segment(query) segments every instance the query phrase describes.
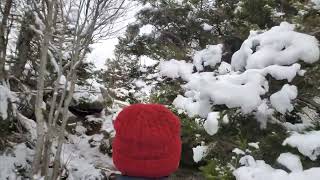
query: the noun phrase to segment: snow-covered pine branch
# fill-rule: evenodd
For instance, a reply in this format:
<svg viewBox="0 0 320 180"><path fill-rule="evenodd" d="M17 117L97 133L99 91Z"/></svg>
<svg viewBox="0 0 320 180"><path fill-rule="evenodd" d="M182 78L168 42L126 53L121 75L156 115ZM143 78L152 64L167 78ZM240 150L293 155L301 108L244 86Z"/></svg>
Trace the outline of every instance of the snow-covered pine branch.
<svg viewBox="0 0 320 180"><path fill-rule="evenodd" d="M186 83L182 86L186 91L184 95L180 95L173 101L173 105L177 108L186 111L188 115L192 117L197 116L204 118L210 113L213 106L218 105L225 105L229 108L240 108L243 114L253 114L260 123L262 128L266 128L266 123L275 111L279 112L283 114L293 110L292 102L297 96L298 90L296 86L289 84L301 71L300 60L309 63L313 63L319 60L319 54L318 41L312 36L300 33L294 31L294 25L284 22L278 26L274 27L268 31L261 33L255 32L251 32L250 36L244 42L239 50L235 52L232 58L231 65L221 61L222 45L210 45L205 49L195 53L192 64L181 61L172 60L168 61L162 61L159 66L161 75L172 78L177 78L181 77ZM270 85L267 76L269 75L276 80L286 80L288 84L285 84L281 90L270 95L269 88ZM218 64L218 68L212 72L193 72L194 65L200 71L206 66L216 67Z"/></svg>

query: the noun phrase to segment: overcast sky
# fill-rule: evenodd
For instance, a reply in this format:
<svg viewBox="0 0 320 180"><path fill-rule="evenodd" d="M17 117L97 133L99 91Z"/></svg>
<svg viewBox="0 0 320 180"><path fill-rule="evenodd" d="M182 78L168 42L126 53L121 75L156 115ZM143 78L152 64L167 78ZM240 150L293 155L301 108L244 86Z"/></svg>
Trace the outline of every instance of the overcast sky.
<svg viewBox="0 0 320 180"><path fill-rule="evenodd" d="M125 20L120 23L122 29L119 33L117 37L109 39L107 40L101 40L101 41L97 43L92 45L93 51L88 55L88 59L89 61L94 63L97 69L105 68L105 62L107 58L111 58L115 56L113 52L115 48L115 45L118 44L118 39L116 38L123 35L125 31L125 27L131 23L135 22L136 20L134 16L142 7L141 5L137 5L137 3L134 3L128 11L127 16L126 14ZM132 3L134 2L129 2Z"/></svg>

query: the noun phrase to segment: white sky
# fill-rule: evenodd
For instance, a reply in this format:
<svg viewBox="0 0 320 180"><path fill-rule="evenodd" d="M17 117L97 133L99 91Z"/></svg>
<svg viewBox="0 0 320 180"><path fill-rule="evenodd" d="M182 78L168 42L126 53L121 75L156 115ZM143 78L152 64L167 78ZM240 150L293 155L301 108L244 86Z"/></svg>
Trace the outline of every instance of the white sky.
<svg viewBox="0 0 320 180"><path fill-rule="evenodd" d="M88 55L88 59L89 61L94 63L97 69L105 68L106 59L114 57L114 53L113 52L115 48L115 45L118 44L118 39L116 38L111 38L113 39L103 40L100 42L92 45L93 51Z"/></svg>
<svg viewBox="0 0 320 180"><path fill-rule="evenodd" d="M118 43L118 39L117 37L106 40L102 40L99 42L91 46L93 49L91 53L88 56L87 60L94 63L97 69L102 69L106 68L106 59L114 57L114 52L115 47ZM125 20L121 22L121 26L123 26L119 28L125 27L131 23L135 22L136 20L134 16L142 7L141 5L138 5L134 2L130 1L127 2L133 4L135 3L136 5L132 5L132 7L128 10L128 14L124 18ZM125 33L126 28L124 28L119 32L118 37L119 37Z"/></svg>

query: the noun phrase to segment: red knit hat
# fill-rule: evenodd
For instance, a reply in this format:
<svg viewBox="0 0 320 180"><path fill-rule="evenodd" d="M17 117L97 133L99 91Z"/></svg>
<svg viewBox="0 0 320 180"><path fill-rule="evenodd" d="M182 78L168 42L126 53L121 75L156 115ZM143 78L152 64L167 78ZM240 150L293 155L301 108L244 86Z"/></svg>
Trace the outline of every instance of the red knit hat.
<svg viewBox="0 0 320 180"><path fill-rule="evenodd" d="M174 172L178 168L180 159L181 150L180 127L180 119L164 106L157 104L136 104L127 107L120 112L116 119L114 124L116 132L115 138L113 142L113 161L115 165L122 174L129 176L152 178L162 177L167 176Z"/></svg>

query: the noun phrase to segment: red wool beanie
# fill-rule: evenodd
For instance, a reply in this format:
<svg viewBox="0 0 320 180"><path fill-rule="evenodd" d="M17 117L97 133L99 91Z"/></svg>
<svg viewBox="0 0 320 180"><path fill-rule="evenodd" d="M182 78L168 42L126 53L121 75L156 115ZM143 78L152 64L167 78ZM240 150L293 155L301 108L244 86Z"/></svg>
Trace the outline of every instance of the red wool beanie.
<svg viewBox="0 0 320 180"><path fill-rule="evenodd" d="M180 159L181 150L180 127L180 119L172 113L172 112L162 105L156 104L136 104L127 107L122 110L117 117L114 124L116 135L113 141L113 162L120 172L124 175L138 177L155 178L167 176L174 172L178 168Z"/></svg>

